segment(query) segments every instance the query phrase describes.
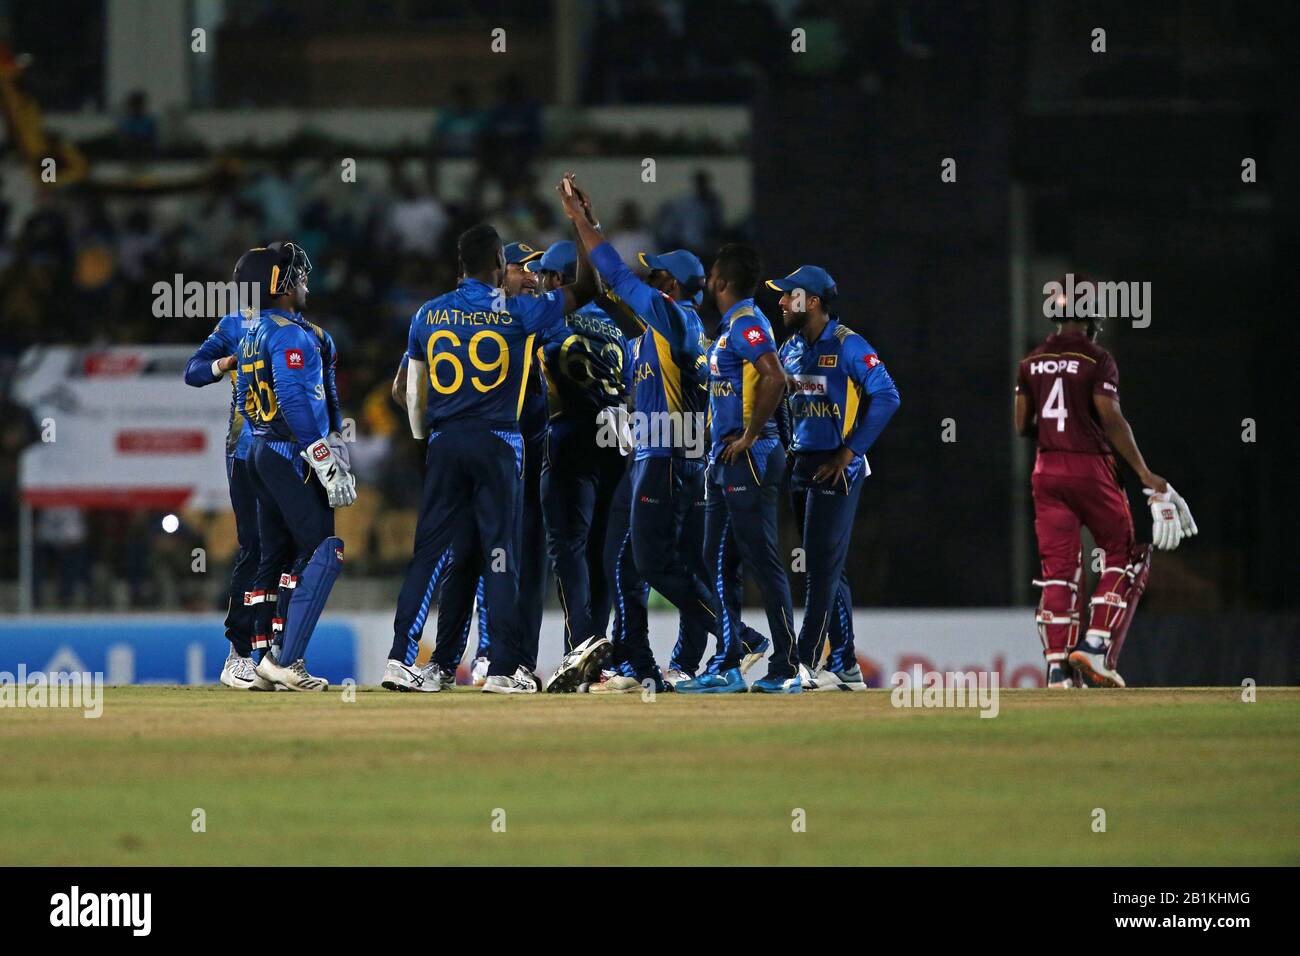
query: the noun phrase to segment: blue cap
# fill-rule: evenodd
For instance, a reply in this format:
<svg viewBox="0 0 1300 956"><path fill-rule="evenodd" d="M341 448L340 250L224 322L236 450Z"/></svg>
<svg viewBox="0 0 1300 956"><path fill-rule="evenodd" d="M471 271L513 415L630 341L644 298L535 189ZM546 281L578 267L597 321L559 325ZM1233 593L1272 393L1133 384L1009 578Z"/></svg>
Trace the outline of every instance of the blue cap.
<svg viewBox="0 0 1300 956"><path fill-rule="evenodd" d="M523 242L511 242L502 247L507 265L523 265L534 259L539 258L543 255L542 250L538 250Z"/></svg>
<svg viewBox="0 0 1300 956"><path fill-rule="evenodd" d="M783 279L767 280L766 285L779 292L787 292L797 289L803 289L806 294L818 296L823 302L831 302L838 294L836 283L827 271L817 266L803 265Z"/></svg>
<svg viewBox="0 0 1300 956"><path fill-rule="evenodd" d="M530 260L525 266L526 271L533 272L551 271L563 274L566 279L573 279L576 275L577 254L575 242L566 240L553 243L540 258Z"/></svg>
<svg viewBox="0 0 1300 956"><path fill-rule="evenodd" d="M689 251L680 249L659 255L652 255L643 252L639 254L639 260L644 267L652 271L666 271L679 283L686 294L693 296L701 290L705 283L705 273L701 260Z"/></svg>

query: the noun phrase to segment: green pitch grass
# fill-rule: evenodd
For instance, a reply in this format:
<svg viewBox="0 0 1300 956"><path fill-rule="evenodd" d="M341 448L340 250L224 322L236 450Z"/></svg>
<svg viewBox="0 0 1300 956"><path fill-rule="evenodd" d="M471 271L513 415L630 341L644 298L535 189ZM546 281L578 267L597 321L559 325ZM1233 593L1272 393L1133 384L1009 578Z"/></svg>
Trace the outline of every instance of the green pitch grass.
<svg viewBox="0 0 1300 956"><path fill-rule="evenodd" d="M494 697L465 689L433 695L399 695L364 689L354 695L262 695L211 688L108 688L100 720L66 710L0 709L0 864L1071 864L1300 864L1300 690L1261 688L1253 704L1231 689L1048 692L1002 691L1000 716L982 720L975 711L893 709L887 692L769 697L596 698L585 696ZM1093 832L1094 808L1104 809L1106 833ZM205 812L206 832L192 832L195 809ZM806 814L806 832L793 832L796 809ZM258 838L269 828L276 835L274 850Z"/></svg>

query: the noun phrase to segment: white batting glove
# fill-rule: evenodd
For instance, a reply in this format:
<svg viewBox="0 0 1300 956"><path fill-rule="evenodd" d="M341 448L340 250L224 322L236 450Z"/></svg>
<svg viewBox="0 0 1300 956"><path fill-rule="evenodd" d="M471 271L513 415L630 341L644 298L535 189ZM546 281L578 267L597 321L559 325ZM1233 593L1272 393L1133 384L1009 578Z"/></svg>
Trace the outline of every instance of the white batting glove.
<svg viewBox="0 0 1300 956"><path fill-rule="evenodd" d="M1174 500L1174 493L1171 485L1166 492L1160 493L1148 488L1143 491L1147 496L1153 519L1152 541L1158 550L1171 551L1177 548L1183 537L1183 530L1179 518L1179 509Z"/></svg>
<svg viewBox="0 0 1300 956"><path fill-rule="evenodd" d="M1189 508L1184 498L1175 491L1172 485L1168 485L1168 491L1172 503L1177 507L1180 526L1183 538L1189 538L1197 534L1198 530Z"/></svg>
<svg viewBox="0 0 1300 956"><path fill-rule="evenodd" d="M356 501L356 490L355 479L347 469L345 465L333 452L327 438L321 438L311 444L300 455L311 465L327 494L330 507L335 509L349 506Z"/></svg>

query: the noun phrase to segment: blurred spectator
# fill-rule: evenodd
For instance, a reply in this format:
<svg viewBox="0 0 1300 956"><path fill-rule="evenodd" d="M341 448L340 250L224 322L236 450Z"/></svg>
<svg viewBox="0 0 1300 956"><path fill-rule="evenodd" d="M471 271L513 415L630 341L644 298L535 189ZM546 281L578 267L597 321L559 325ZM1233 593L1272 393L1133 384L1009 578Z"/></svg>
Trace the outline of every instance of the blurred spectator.
<svg viewBox="0 0 1300 956"><path fill-rule="evenodd" d="M147 95L142 91L136 90L128 96L124 115L118 120L117 133L120 144L127 153L135 155L149 155L156 152L158 144L158 126L156 118L148 112Z"/></svg>
<svg viewBox="0 0 1300 956"><path fill-rule="evenodd" d="M36 592L42 604L60 609L85 605L89 598L90 576L90 554L87 545L87 525L85 513L79 508L70 506L59 506L39 509L36 513L35 530L35 552Z"/></svg>
<svg viewBox="0 0 1300 956"><path fill-rule="evenodd" d="M394 164L394 187L395 198L389 207L387 217L387 232L389 240L399 254L408 254L431 258L436 254L449 221L446 210L431 190L423 192L401 170L400 165Z"/></svg>
<svg viewBox="0 0 1300 956"><path fill-rule="evenodd" d="M722 229L723 211L721 199L713 188L710 173L699 169L693 176L694 188L690 194L669 201L661 208L655 227L655 234L662 249L686 248L702 256L710 253Z"/></svg>
<svg viewBox="0 0 1300 956"><path fill-rule="evenodd" d="M442 156L459 157L473 157L476 153L479 139L486 124L487 117L484 111L478 108L473 88L467 84L459 83L452 88L452 105L440 111L432 132L432 144L435 152Z"/></svg>
<svg viewBox="0 0 1300 956"><path fill-rule="evenodd" d="M261 234L266 237L257 243L260 245L292 236L298 225L298 196L292 181L292 164L287 160L282 160L272 169L267 170L256 177L251 185L245 189L244 196L260 214Z"/></svg>
<svg viewBox="0 0 1300 956"><path fill-rule="evenodd" d="M480 142L480 179L485 182L497 182L504 186L520 177L530 166L542 143L542 108L540 102L530 94L520 74L510 73L501 78L497 86L498 99L488 115Z"/></svg>
<svg viewBox="0 0 1300 956"><path fill-rule="evenodd" d="M623 261L635 267L639 264L637 257L642 252L658 253L668 250L652 248L654 244L653 236L645 224L638 204L629 200L621 205L618 216L610 232L610 243L618 252Z"/></svg>
<svg viewBox="0 0 1300 956"><path fill-rule="evenodd" d="M17 514L19 506L18 470L20 453L25 448L39 439L38 427L30 412L10 399L7 384L0 384L0 513L6 514L6 520L0 523L0 577L16 577L18 545L16 538L16 524L11 518Z"/></svg>
<svg viewBox="0 0 1300 956"><path fill-rule="evenodd" d="M118 267L124 279L134 282L143 282L156 276L152 266L152 259L159 244L159 235L155 230L151 213L146 207L133 209L127 216L124 229L118 242Z"/></svg>

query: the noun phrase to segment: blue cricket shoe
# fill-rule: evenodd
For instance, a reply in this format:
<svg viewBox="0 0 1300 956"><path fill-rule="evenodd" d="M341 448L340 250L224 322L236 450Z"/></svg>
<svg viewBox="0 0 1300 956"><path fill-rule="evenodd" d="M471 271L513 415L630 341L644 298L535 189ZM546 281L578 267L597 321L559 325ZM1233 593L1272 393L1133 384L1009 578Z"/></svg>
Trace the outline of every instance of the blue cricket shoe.
<svg viewBox="0 0 1300 956"><path fill-rule="evenodd" d="M676 692L689 694L694 693L746 693L749 689L739 668L734 667L717 674L707 673L691 679L679 682L675 686Z"/></svg>
<svg viewBox="0 0 1300 956"><path fill-rule="evenodd" d="M787 676L774 676L770 675L754 682L751 689L755 693L793 694L802 693L803 689L802 683L798 674Z"/></svg>

